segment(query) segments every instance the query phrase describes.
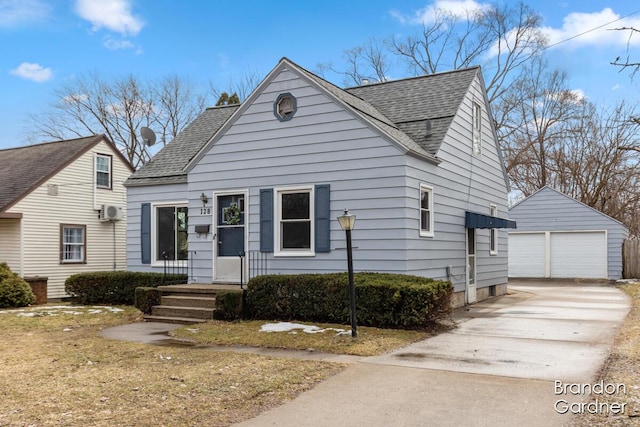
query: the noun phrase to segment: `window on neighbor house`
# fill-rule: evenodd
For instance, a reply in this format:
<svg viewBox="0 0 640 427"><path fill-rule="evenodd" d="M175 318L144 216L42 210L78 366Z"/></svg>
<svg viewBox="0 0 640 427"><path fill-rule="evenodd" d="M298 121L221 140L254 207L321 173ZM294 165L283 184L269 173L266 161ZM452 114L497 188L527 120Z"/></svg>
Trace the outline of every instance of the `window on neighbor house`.
<svg viewBox="0 0 640 427"><path fill-rule="evenodd" d="M490 228L490 255L497 255L498 251L498 233L497 235L498 230L494 228ZM498 213L497 205L490 204L490 216L497 217Z"/></svg>
<svg viewBox="0 0 640 427"><path fill-rule="evenodd" d="M154 251L155 257L154 261L159 262L167 261L188 260L188 209L186 205L182 206L155 206L155 216Z"/></svg>
<svg viewBox="0 0 640 427"><path fill-rule="evenodd" d="M481 106L478 102L473 102L472 111L472 148L474 156L481 156L482 152L482 111Z"/></svg>
<svg viewBox="0 0 640 427"><path fill-rule="evenodd" d="M430 237L434 236L434 222L433 199L433 188L425 185L420 185L420 235Z"/></svg>
<svg viewBox="0 0 640 427"><path fill-rule="evenodd" d="M60 227L60 262L65 263L82 263L86 262L86 225L76 225L62 224Z"/></svg>
<svg viewBox="0 0 640 427"><path fill-rule="evenodd" d="M278 229L276 234L277 238L276 247L280 254L297 255L312 255L314 246L313 240L313 200L311 187L310 188L294 189L278 190L277 195L277 213L278 211L277 225Z"/></svg>
<svg viewBox="0 0 640 427"><path fill-rule="evenodd" d="M111 188L112 184L112 175L111 171L112 161L112 156L108 155L97 154L95 160L95 171L96 175L95 179L97 187L102 188Z"/></svg>

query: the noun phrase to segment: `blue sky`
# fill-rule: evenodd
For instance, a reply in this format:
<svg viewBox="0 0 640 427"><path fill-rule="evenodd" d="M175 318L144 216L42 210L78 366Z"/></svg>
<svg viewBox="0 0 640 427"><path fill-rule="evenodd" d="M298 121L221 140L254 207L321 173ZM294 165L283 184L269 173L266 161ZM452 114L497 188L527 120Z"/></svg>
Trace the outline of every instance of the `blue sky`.
<svg viewBox="0 0 640 427"><path fill-rule="evenodd" d="M364 43L371 37L382 39L395 35L402 37L421 34L421 24L435 7L454 10L462 6L479 7L484 0L367 0L281 1L147 0L0 0L0 149L22 145L27 142L29 116L47 111L54 100L53 91L69 80L96 71L105 78L134 74L142 79L153 79L174 73L201 85L203 92L210 82L223 90L243 74L256 73L261 79L285 56L313 72L318 64L330 62L339 67L345 50ZM543 16L545 30L553 46L547 52L552 65L567 71L573 89L580 91L596 103L611 103L625 97L634 104L640 95L640 75L633 82L628 72L622 72L609 64L617 56L626 54L628 33L609 29L621 27L640 27L640 4L626 0L536 0L528 3ZM636 61L640 60L640 34L631 39L631 53ZM342 85L341 77L326 75L334 84ZM403 77L401 69L393 77Z"/></svg>

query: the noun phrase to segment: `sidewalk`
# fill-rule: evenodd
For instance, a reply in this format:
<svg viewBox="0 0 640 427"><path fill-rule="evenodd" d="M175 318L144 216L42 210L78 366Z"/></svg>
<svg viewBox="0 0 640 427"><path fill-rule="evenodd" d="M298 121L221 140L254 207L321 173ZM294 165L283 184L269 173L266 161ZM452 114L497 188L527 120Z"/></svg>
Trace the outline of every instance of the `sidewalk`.
<svg viewBox="0 0 640 427"><path fill-rule="evenodd" d="M606 358L617 328L629 311L629 302L624 294L613 288L596 284L573 286L565 284L527 282L510 284L510 294L455 310L454 315L458 328L385 355L365 358L298 351L259 349L240 347L233 349L281 357L293 357L351 363L346 369L287 403L237 425L242 426L426 426L494 426L549 427L568 425L572 416L559 414L554 404L563 398L570 403L593 400L595 396L559 396L555 394L555 381L589 384L593 382ZM164 345L172 345L167 333L180 325L141 323L103 330L104 337Z"/></svg>

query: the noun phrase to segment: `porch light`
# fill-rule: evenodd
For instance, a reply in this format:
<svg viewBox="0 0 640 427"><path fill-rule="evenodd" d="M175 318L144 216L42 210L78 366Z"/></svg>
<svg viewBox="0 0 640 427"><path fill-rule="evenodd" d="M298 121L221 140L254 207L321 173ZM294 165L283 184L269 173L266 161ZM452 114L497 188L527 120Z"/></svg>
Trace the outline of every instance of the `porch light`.
<svg viewBox="0 0 640 427"><path fill-rule="evenodd" d="M204 207L208 202L208 198L204 192L202 192L200 198L201 202L202 201Z"/></svg>
<svg viewBox="0 0 640 427"><path fill-rule="evenodd" d="M356 216L349 213L348 209L345 209L343 215L337 217L339 223L341 227L346 233L347 249L348 273L350 305L350 317L352 333L352 337L357 338L356 304L353 267L352 246L351 232L355 224Z"/></svg>

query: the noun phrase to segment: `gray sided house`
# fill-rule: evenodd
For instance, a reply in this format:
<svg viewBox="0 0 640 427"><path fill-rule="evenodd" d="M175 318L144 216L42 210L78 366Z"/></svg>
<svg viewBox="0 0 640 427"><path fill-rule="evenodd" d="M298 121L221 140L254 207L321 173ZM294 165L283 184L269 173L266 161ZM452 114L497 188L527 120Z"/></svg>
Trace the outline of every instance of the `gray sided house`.
<svg viewBox="0 0 640 427"><path fill-rule="evenodd" d="M518 223L518 229L509 232L509 277L618 279L622 277L622 245L628 234L627 228L618 221L550 187L546 186L536 192L512 207L508 215Z"/></svg>
<svg viewBox="0 0 640 427"><path fill-rule="evenodd" d="M258 274L315 273L346 271L345 235L336 219L346 208L357 217L353 236L355 270L402 273L450 280L455 286L457 306L506 292L507 277L507 228L515 225L507 216L507 182L479 67L357 87L343 90L284 58L240 106L209 108L127 181L129 270L160 271L166 266L188 266L190 283L238 283Z"/></svg>

